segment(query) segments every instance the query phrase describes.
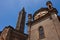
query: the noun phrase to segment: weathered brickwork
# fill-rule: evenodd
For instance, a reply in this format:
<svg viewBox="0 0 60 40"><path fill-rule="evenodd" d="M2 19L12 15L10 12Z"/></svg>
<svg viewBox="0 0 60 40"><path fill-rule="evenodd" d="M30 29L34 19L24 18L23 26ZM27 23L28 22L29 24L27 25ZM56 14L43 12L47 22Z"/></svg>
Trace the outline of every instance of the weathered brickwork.
<svg viewBox="0 0 60 40"><path fill-rule="evenodd" d="M58 16L58 12L56 8L53 7L51 2L49 1L46 3L47 7L46 8L42 8L36 11L32 17L32 14L28 14L28 24L27 22L28 30L28 34L25 34L24 31L25 25L25 21L26 13L24 7L21 11L20 13L19 11L19 14L17 24L15 30L12 26L8 26L3 29L4 30L0 32L0 40L60 40L60 17Z"/></svg>

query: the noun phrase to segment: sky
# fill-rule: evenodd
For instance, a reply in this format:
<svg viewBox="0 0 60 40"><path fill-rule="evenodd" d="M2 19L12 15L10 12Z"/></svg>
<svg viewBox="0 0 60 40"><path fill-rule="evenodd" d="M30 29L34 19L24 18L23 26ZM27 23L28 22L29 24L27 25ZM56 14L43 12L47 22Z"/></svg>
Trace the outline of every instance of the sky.
<svg viewBox="0 0 60 40"><path fill-rule="evenodd" d="M5 26L11 25L11 27L12 25L15 29L17 21L19 12L20 12L23 7L25 8L26 14L26 23L27 21L27 16L29 13L34 14L34 12L42 7L47 7L46 4L47 1L51 1L53 3L53 7L55 7L58 11L58 15L60 15L60 0L0 0L0 31L4 30L2 29L6 27ZM25 30L24 30L26 34L27 32L27 26L25 26Z"/></svg>

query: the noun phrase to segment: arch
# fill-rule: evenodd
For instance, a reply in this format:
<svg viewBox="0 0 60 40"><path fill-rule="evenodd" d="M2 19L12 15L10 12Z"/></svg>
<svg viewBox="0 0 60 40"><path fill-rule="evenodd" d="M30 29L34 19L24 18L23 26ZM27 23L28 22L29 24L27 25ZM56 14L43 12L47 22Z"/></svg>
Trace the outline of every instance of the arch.
<svg viewBox="0 0 60 40"><path fill-rule="evenodd" d="M43 26L40 26L39 29L39 38L41 39L45 38Z"/></svg>

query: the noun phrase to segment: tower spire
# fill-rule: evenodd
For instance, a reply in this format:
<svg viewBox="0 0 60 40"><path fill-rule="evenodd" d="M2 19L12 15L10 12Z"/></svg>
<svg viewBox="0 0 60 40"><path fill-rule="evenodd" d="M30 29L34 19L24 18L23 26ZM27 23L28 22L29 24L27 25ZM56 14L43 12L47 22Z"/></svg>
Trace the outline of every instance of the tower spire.
<svg viewBox="0 0 60 40"><path fill-rule="evenodd" d="M26 13L24 7L19 13L18 19L16 27L16 30L21 31L19 32L24 33L24 31L25 21Z"/></svg>

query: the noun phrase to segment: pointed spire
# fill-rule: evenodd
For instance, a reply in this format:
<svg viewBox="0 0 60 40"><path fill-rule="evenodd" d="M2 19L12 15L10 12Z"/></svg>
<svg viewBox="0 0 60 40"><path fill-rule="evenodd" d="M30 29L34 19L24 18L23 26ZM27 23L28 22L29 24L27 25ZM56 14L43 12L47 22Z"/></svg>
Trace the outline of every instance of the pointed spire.
<svg viewBox="0 0 60 40"><path fill-rule="evenodd" d="M25 12L25 9L24 6L20 12Z"/></svg>
<svg viewBox="0 0 60 40"><path fill-rule="evenodd" d="M24 7L19 13L18 19L16 27L16 31L17 30L21 32L24 33L25 21L26 13Z"/></svg>
<svg viewBox="0 0 60 40"><path fill-rule="evenodd" d="M25 8L23 6L22 11L25 11Z"/></svg>

